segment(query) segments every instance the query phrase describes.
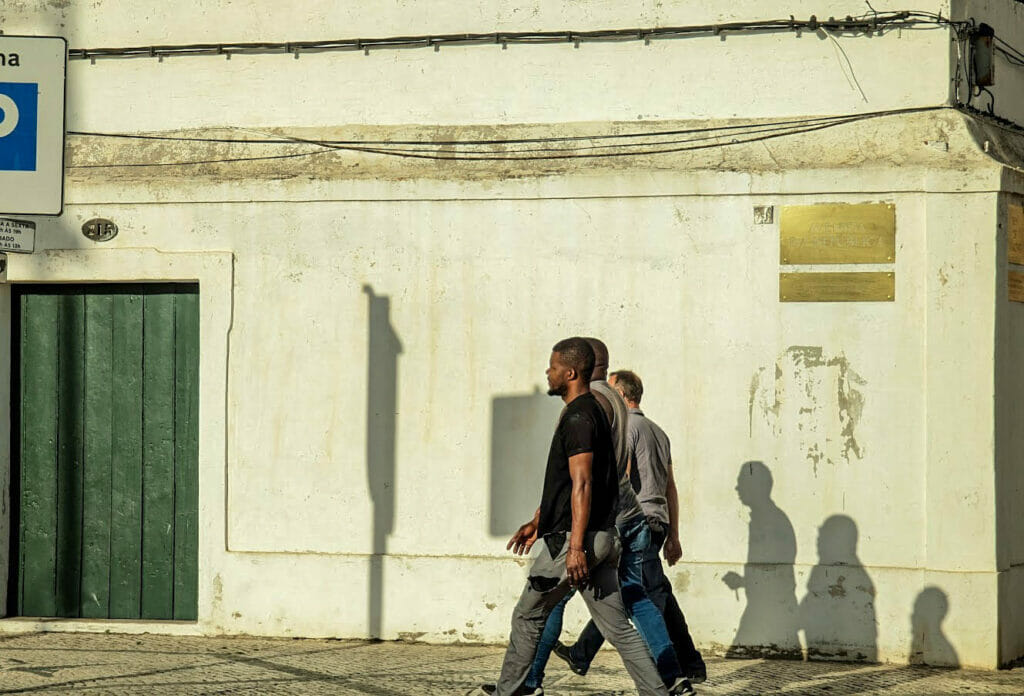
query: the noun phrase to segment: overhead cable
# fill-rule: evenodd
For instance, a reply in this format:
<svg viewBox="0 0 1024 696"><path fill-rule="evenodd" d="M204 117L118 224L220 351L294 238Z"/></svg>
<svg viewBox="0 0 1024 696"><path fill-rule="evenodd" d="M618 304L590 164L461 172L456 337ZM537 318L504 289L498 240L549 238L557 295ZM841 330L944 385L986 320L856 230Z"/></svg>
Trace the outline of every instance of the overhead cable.
<svg viewBox="0 0 1024 696"><path fill-rule="evenodd" d="M200 138L169 136L78 132L81 137L124 138L147 140L194 142L230 145L274 145L313 146L319 149L273 156L252 156L184 161L117 163L86 165L73 165L68 168L169 167L303 157L339 151L428 160L474 162L549 161L575 159L596 159L649 156L735 146L814 132L860 121L890 116L953 109L949 106L931 106L865 113L740 125L642 133L638 132L557 138L528 138L441 142L426 140L320 140L294 136L271 138L265 140ZM465 149L487 146L492 148L537 143L563 143L565 147L527 148L496 150ZM582 139L607 142L607 138L627 138L623 143L599 145L580 145ZM687 133L691 138L664 140Z"/></svg>
<svg viewBox="0 0 1024 696"><path fill-rule="evenodd" d="M822 31L840 34L870 34L895 29L908 29L944 26L963 27L971 23L954 21L935 13L915 11L895 11L837 18L819 19L813 15L807 19L796 18L746 21L683 26L572 31L505 32L442 34L308 41L269 42L202 43L101 48L69 49L69 58L73 60L207 55L224 56L255 54L291 54L297 57L302 53L338 51L360 51L366 53L372 50L389 49L432 48L437 51L443 46L468 45L498 45L502 47L512 44L578 44L592 42L639 41L744 33Z"/></svg>

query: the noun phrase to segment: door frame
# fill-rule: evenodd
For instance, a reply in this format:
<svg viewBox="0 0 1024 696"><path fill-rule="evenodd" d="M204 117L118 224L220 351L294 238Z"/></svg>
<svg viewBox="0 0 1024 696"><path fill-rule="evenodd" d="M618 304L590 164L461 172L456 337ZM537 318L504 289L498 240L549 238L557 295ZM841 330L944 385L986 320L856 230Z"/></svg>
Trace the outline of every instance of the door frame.
<svg viewBox="0 0 1024 696"><path fill-rule="evenodd" d="M11 428L12 381L11 284L199 283L199 370L198 537L198 618L197 622L70 619L28 619L17 617L0 619L0 633L34 631L112 631L129 633L158 630L166 633L201 634L211 625L221 599L214 583L226 561L226 501L228 355L233 309L234 255L230 252L163 252L153 249L88 249L80 250L48 250L29 255L9 255L7 282L0 285L0 612L7 612L11 558L9 541L12 533Z"/></svg>

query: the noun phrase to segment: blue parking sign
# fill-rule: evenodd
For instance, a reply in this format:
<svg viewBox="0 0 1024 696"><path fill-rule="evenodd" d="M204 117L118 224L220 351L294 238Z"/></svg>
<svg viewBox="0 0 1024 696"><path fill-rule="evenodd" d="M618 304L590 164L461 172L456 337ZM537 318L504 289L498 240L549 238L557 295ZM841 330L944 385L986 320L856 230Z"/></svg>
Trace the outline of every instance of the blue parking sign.
<svg viewBox="0 0 1024 696"><path fill-rule="evenodd" d="M0 171L35 171L37 167L37 150L38 104L39 88L37 83L22 83L0 82Z"/></svg>

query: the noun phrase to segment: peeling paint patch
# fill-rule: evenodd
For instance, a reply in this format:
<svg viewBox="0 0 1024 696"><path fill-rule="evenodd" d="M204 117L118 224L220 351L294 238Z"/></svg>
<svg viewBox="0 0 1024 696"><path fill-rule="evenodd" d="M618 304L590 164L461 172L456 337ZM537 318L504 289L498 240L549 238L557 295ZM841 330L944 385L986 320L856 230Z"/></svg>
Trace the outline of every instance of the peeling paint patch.
<svg viewBox="0 0 1024 696"><path fill-rule="evenodd" d="M770 644L766 645L743 645L731 646L724 651L724 655L729 658L752 659L784 659L803 660L803 654L801 650L790 648L783 648L775 644Z"/></svg>
<svg viewBox="0 0 1024 696"><path fill-rule="evenodd" d="M416 642L426 634L425 632L399 632L397 640L400 642ZM453 631L448 633L455 632Z"/></svg>
<svg viewBox="0 0 1024 696"><path fill-rule="evenodd" d="M688 571L681 571L676 575L672 584L673 588L676 593L686 593L690 587L691 583L691 573Z"/></svg>
<svg viewBox="0 0 1024 696"><path fill-rule="evenodd" d="M777 359L773 370L771 366L759 368L752 377L748 403L749 431L752 438L762 433L777 439L788 440L812 466L815 476L822 465L846 464L864 457L864 446L858 439L857 428L862 419L865 402L863 388L867 382L851 367L845 355L827 356L821 346L791 346Z"/></svg>
<svg viewBox="0 0 1024 696"><path fill-rule="evenodd" d="M485 603L485 607L490 611L492 611L496 609L497 605L496 603L492 603L488 602L489 603Z"/></svg>
<svg viewBox="0 0 1024 696"><path fill-rule="evenodd" d="M845 578L844 576L839 576L835 584L828 585L827 590L830 596L834 598L841 598L845 597L847 593L845 588L843 585Z"/></svg>
<svg viewBox="0 0 1024 696"><path fill-rule="evenodd" d="M220 575L216 574L213 579L213 604L218 605L222 603L223 589L223 582Z"/></svg>

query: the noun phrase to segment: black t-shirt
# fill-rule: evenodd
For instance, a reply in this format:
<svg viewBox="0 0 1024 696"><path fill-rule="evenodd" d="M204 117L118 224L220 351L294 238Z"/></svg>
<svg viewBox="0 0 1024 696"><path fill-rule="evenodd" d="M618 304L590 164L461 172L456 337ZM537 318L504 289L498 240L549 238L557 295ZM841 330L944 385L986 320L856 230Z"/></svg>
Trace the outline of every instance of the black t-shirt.
<svg viewBox="0 0 1024 696"><path fill-rule="evenodd" d="M569 458L580 453L593 452L591 509L587 530L603 530L614 526L618 492L617 474L610 427L607 417L593 395L589 392L579 396L567 405L554 434L549 453L542 496L538 534L542 536L555 532L569 532L572 524L571 507L572 480L569 471Z"/></svg>

